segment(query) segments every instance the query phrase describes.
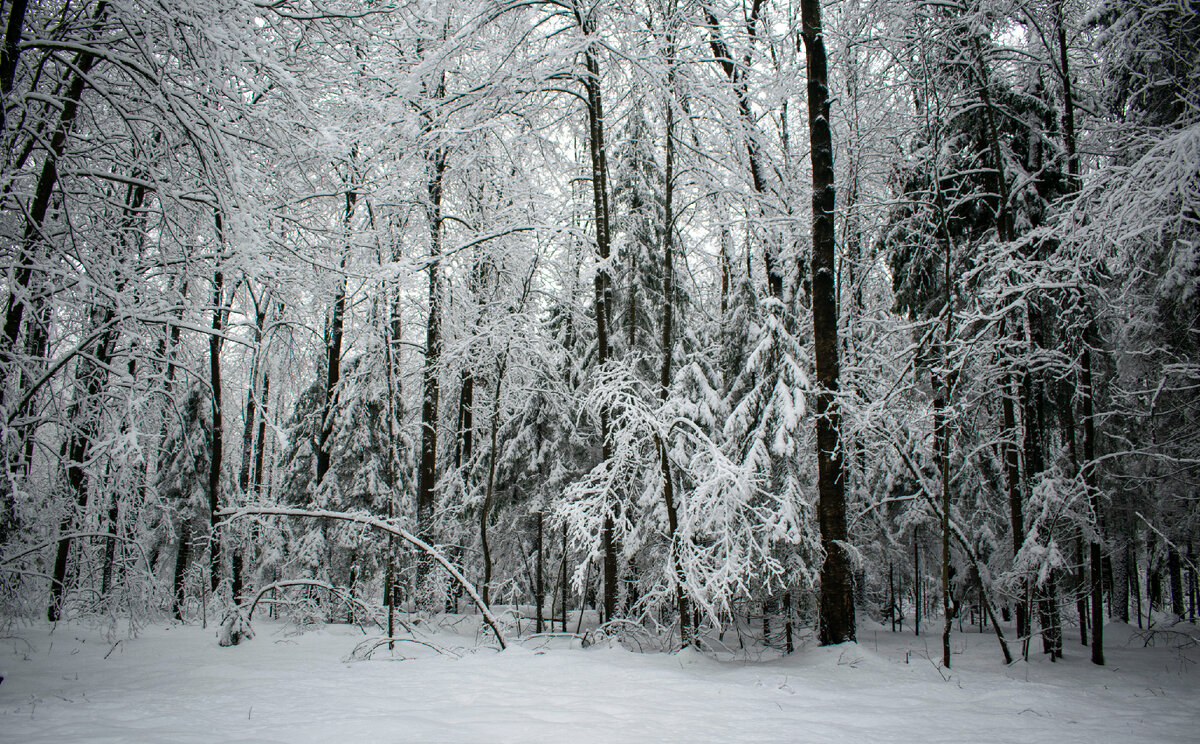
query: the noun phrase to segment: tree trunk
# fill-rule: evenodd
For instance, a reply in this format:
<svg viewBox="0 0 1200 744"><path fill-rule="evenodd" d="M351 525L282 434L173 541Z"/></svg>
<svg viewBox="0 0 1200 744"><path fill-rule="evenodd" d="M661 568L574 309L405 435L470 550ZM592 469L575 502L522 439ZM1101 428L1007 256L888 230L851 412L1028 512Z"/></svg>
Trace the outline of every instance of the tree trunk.
<svg viewBox="0 0 1200 744"><path fill-rule="evenodd" d="M247 390L242 443L242 461L239 473L239 489L244 498L249 496L252 471L256 457L256 449L254 445L254 438L259 420L259 401L263 395L262 386L265 376L262 371L262 343L263 331L269 299L260 304L256 302L254 334L254 345L250 365L251 372Z"/></svg>
<svg viewBox="0 0 1200 744"><path fill-rule="evenodd" d="M610 216L607 183L607 158L604 131L604 116L600 82L600 71L595 38L595 17L581 15L577 7L576 20L586 42L583 52L585 70L584 81L587 103L593 208L595 225L597 269L594 281L594 306L597 328L596 367L603 367L610 359L609 330L611 309L613 304L609 264L610 250ZM605 515L602 528L604 607L605 620L611 620L616 614L618 591L618 554L620 550L614 529L616 514L611 512ZM612 446L609 440L609 411L603 406L599 412L602 462L607 462L612 457Z"/></svg>
<svg viewBox="0 0 1200 744"><path fill-rule="evenodd" d="M847 538L839 414L836 400L839 378L838 353L838 316L836 296L834 214L835 203L832 139L829 118L830 107L825 49L820 11L820 0L801 0L802 32L807 59L809 128L813 177L813 204L812 307L817 380L818 515L825 559L821 571L820 622L819 638L822 646L855 640L855 618L849 557L843 545Z"/></svg>
<svg viewBox="0 0 1200 744"><path fill-rule="evenodd" d="M189 550L191 537L188 520L184 519L180 521L179 534L179 546L177 552L174 570L173 587L173 612L176 619L182 622L184 619L183 612L186 571L189 557Z"/></svg>
<svg viewBox="0 0 1200 744"><path fill-rule="evenodd" d="M1183 581L1180 556L1177 549L1172 544L1169 549L1167 562L1171 599L1172 612L1181 620L1185 615L1186 609L1183 590Z"/></svg>
<svg viewBox="0 0 1200 744"><path fill-rule="evenodd" d="M659 399L664 405L669 396L672 373L674 306L674 202L675 113L673 96L675 81L675 32L673 26L667 34L668 96L666 104L665 176L663 185L664 203L663 256L661 348L662 355L659 378ZM668 520L668 536L671 566L674 576L676 607L679 617L681 646L687 646L692 640L692 633L688 623L690 613L680 552L678 528L678 510L669 458L668 441L659 441L660 469L664 502ZM675 3L671 2L668 8L668 17L674 18Z"/></svg>
<svg viewBox="0 0 1200 744"><path fill-rule="evenodd" d="M430 241L430 256L428 268L428 313L424 361L422 375L423 387L421 425L421 443L416 504L416 522L418 537L431 545L434 541L434 525L435 489L437 478L437 428L439 401L439 372L442 341L440 329L442 296L439 276L441 256L441 208L444 174L447 167L447 152L439 147L427 156L427 218ZM425 606L433 600L428 595L429 573L433 566L427 557L419 556L417 567L417 599ZM438 85L434 98L439 100L444 90L444 81ZM427 122L426 126L432 128L432 122Z"/></svg>
<svg viewBox="0 0 1200 744"><path fill-rule="evenodd" d="M543 513L540 509L536 514L536 546L535 583L536 627L536 633L542 633L544 629L543 607L545 598L544 579Z"/></svg>
<svg viewBox="0 0 1200 744"><path fill-rule="evenodd" d="M1130 603L1129 547L1127 540L1115 545L1116 554L1113 563L1113 590L1110 602L1110 612L1127 625L1130 621L1129 609Z"/></svg>
<svg viewBox="0 0 1200 744"><path fill-rule="evenodd" d="M224 329L224 279L218 258L218 265L214 273L213 286L213 300L212 333L209 339L209 349L212 425L210 469L208 483L210 514L210 590L216 595L221 577L221 540L218 528L220 505L220 479L223 453L222 396L220 353L222 346L221 334ZM218 212L216 219L218 237L222 234L221 217ZM218 243L223 244L223 237Z"/></svg>
<svg viewBox="0 0 1200 744"><path fill-rule="evenodd" d="M920 623L922 606L921 589L922 584L920 574L919 549L919 542L918 538L919 526L914 527L913 542L914 578L913 582L914 606L914 635L919 637L920 633Z"/></svg>

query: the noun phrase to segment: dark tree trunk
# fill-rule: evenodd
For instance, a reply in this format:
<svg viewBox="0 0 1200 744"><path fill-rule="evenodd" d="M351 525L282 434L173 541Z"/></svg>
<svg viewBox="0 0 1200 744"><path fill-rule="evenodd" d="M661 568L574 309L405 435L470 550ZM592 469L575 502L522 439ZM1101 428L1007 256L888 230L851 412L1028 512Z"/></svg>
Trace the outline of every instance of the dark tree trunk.
<svg viewBox="0 0 1200 744"><path fill-rule="evenodd" d="M261 378L262 382L260 399L261 403L258 409L258 424L254 447L254 462L252 475L249 485L249 493L253 494L256 500L262 500L261 488L263 480L266 438L267 410L266 406L270 391L270 374L264 370Z"/></svg>
<svg viewBox="0 0 1200 744"><path fill-rule="evenodd" d="M586 91L593 204L596 238L597 271L594 281L594 306L597 328L596 367L603 367L610 358L609 334L610 316L613 302L609 264L610 250L610 215L607 182L607 155L604 131L604 114L600 83L600 71L595 42L595 20L591 15L585 16L576 7L576 20L586 42L583 54L585 71L583 80ZM611 620L616 614L618 593L618 554L620 550L615 531L616 514L611 512L605 516L602 528L604 611L605 621ZM604 407L600 411L601 462L607 462L612 457L612 446L609 440L609 411Z"/></svg>
<svg viewBox="0 0 1200 744"><path fill-rule="evenodd" d="M536 514L536 540L535 589L536 621L536 633L542 633L544 629L543 607L545 599L544 576L543 516L543 512L539 510Z"/></svg>
<svg viewBox="0 0 1200 744"><path fill-rule="evenodd" d="M423 389L421 423L421 441L416 504L418 537L430 544L435 543L433 523L437 474L437 428L440 388L438 378L442 345L441 330L441 292L440 281L442 200L444 174L447 168L447 152L437 147L427 158L427 219L430 238L430 256L428 268L428 312L424 361L422 375ZM428 595L428 575L432 567L429 559L423 556L418 558L417 573L417 592L419 601L427 605L432 600ZM440 83L433 98L440 98L444 89ZM432 128L432 122L427 122L426 126Z"/></svg>
<svg viewBox="0 0 1200 744"><path fill-rule="evenodd" d="M19 54L19 47L27 5L27 0L12 0L10 7L3 44L0 48L0 96L6 98L11 92L14 84L16 67ZM4 114L2 109L7 107L0 107L0 133L4 128Z"/></svg>
<svg viewBox="0 0 1200 744"><path fill-rule="evenodd" d="M473 412L475 379L470 370L464 369L461 375L461 380L458 410L457 431L457 440L455 454L455 468L458 469L470 461L472 455L474 434L473 427Z"/></svg>
<svg viewBox="0 0 1200 744"><path fill-rule="evenodd" d="M189 558L189 550L191 537L188 520L184 519L180 521L179 536L179 546L177 552L174 570L173 587L173 612L176 619L180 621L184 621L183 614L186 570Z"/></svg>
<svg viewBox="0 0 1200 744"><path fill-rule="evenodd" d="M913 579L914 611L914 635L919 637L922 606L921 589L922 584L920 574L919 547L919 526L914 527L913 540L914 580Z"/></svg>
<svg viewBox="0 0 1200 744"><path fill-rule="evenodd" d="M674 307L674 196L675 116L673 95L675 79L675 37L673 26L667 38L668 98L666 105L666 124L664 198L663 258L661 348L662 355L659 378L659 398L664 404L668 398L672 375ZM678 530L678 509L671 470L667 441L659 441L660 467L664 502L668 520L668 540L675 586L675 596L680 626L681 645L686 646L692 641L692 632L689 626L689 604L684 584L685 579L681 561ZM673 18L675 5L673 1L669 7L669 15Z"/></svg>
<svg viewBox="0 0 1200 744"><path fill-rule="evenodd" d="M1090 345L1093 341L1094 329L1090 323L1085 329L1081 359L1081 395L1083 405L1084 455L1083 474L1089 493L1089 500L1093 513L1094 525L1097 537L1089 541L1089 566L1091 577L1091 630L1092 662L1098 665L1104 665L1103 644L1103 574L1101 545L1098 538L1102 525L1095 459L1095 429ZM1073 82L1070 69L1066 30L1063 15L1063 2L1054 4L1054 14L1059 55L1058 69L1064 97L1063 131L1071 191L1077 190L1079 185L1079 165L1077 153L1074 109Z"/></svg>
<svg viewBox="0 0 1200 744"><path fill-rule="evenodd" d="M345 318L346 288L346 278L344 273L338 274L331 311L329 331L326 340L326 369L325 402L317 440L316 490L320 488L331 465L332 445L332 436L336 411ZM358 193L355 189L354 162L357 153L355 148L351 155L351 174L347 179L348 188L345 194L345 203L343 215L343 228L348 236L356 205ZM344 271L350 248L349 244L344 246L340 268Z"/></svg>
<svg viewBox="0 0 1200 744"><path fill-rule="evenodd" d="M223 450L222 393L220 356L222 345L221 333L224 329L224 278L219 263L213 278L213 302L212 333L209 339L209 350L212 422L211 453L208 487L210 514L210 586L213 593L217 592L221 577L221 539L218 527L218 514L220 510L220 480ZM218 236L222 232L219 212L216 218Z"/></svg>
<svg viewBox="0 0 1200 744"><path fill-rule="evenodd" d="M563 633L567 632L569 584L567 573L568 555L567 532L567 527L565 523L561 527L562 532L561 536L562 540L561 553L560 577L561 593L561 618L562 624L561 628Z"/></svg>
<svg viewBox="0 0 1200 744"><path fill-rule="evenodd" d="M1010 515L1010 525L1014 560L1024 544L1023 505L1018 448L1015 441L1016 431L1015 409L1012 391L1013 382L1011 373L1006 373L1002 384L1001 397L1003 436L1002 449L1005 463L1006 477ZM1025 583L1023 579L1018 582L1018 599L1016 605L1016 632L1018 638L1026 638L1029 633L1028 614L1024 598L1026 594Z"/></svg>
<svg viewBox="0 0 1200 744"><path fill-rule="evenodd" d="M834 220L835 202L832 140L829 118L830 108L826 59L819 0L802 0L801 9L808 74L808 102L813 184L813 208L812 305L817 381L818 514L825 559L821 571L820 620L819 638L822 646L856 640L852 581L848 555L842 545L847 538L840 424L836 401L839 379Z"/></svg>
<svg viewBox="0 0 1200 744"><path fill-rule="evenodd" d="M255 464L257 450L254 445L254 438L259 422L259 401L264 394L262 388L265 378L263 373L262 342L263 332L269 300L265 300L261 305L256 302L254 336L254 347L250 364L251 372L247 391L242 443L242 457L238 485L243 496L249 496L252 472Z"/></svg>
<svg viewBox="0 0 1200 744"><path fill-rule="evenodd" d="M1171 599L1172 612L1181 619L1185 616L1186 608L1183 590L1183 580L1180 556L1178 550L1172 545L1169 549L1167 562Z"/></svg>

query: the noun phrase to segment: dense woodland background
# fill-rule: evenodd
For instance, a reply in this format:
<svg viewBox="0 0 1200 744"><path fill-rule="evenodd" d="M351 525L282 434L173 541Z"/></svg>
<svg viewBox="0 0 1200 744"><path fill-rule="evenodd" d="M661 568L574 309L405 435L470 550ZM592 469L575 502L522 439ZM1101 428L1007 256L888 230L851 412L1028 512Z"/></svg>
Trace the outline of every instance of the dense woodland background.
<svg viewBox="0 0 1200 744"><path fill-rule="evenodd" d="M1102 663L1101 617L1162 624L1196 612L1200 476L1200 14L1190 0L495 1L5 0L0 54L2 249L0 607L7 616L214 619L276 582L309 581L274 591L339 618L386 604L428 611L469 608L461 589L414 543L428 541L492 604L534 604L537 625L569 630L565 608L596 607L613 635L637 625L667 648L748 620L781 649L812 627L824 643L854 638L854 618L927 617L1016 621L1006 640L1053 654L1082 639Z"/></svg>

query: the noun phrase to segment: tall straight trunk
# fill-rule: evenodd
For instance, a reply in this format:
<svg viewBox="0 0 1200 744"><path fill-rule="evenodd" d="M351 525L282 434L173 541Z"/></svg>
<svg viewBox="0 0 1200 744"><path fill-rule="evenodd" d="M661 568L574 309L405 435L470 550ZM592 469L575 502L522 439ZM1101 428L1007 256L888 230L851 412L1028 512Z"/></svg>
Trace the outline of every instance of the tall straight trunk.
<svg viewBox="0 0 1200 744"><path fill-rule="evenodd" d="M1084 568L1087 558L1082 538L1076 538L1076 553L1078 564L1078 570L1075 577L1076 593L1076 610L1079 620L1079 625L1081 645L1088 646L1088 604L1086 595L1081 592L1087 587L1086 572Z"/></svg>
<svg viewBox="0 0 1200 744"><path fill-rule="evenodd" d="M259 421L259 402L263 395L262 386L264 380L262 354L262 338L269 299L255 308L254 345L250 366L251 372L247 389L242 444L242 459L239 473L238 488L245 498L249 496L252 471L256 457L254 438Z"/></svg>
<svg viewBox="0 0 1200 744"><path fill-rule="evenodd" d="M399 283L391 286L386 298L387 320L383 328L387 393L386 397L388 452L384 471L389 491L385 516L390 520L395 516L399 465L398 418L397 402L402 394L400 370L400 361L402 333ZM394 587L396 576L396 537L389 532L385 562L384 604L387 608L388 624L389 650L394 649L395 625ZM400 260L399 251L393 251L392 261Z"/></svg>
<svg viewBox="0 0 1200 744"><path fill-rule="evenodd" d="M672 373L674 307L674 204L675 112L673 96L675 80L675 1L668 4L668 21L671 25L667 35L667 74L668 96L666 104L666 124L664 194L663 258L661 346L662 355L659 378L659 401L665 403L669 396ZM674 577L677 610L679 617L681 645L686 646L693 640L689 623L689 604L684 584L685 580L680 553L678 526L678 509L671 470L667 441L659 441L660 469L664 502L668 520L668 536L671 565Z"/></svg>
<svg viewBox="0 0 1200 744"><path fill-rule="evenodd" d="M1019 453L1015 440L1016 428L1013 382L1013 375L1007 371L1004 376L1000 393L1001 400L1003 436L1002 449L1005 466L1011 535L1014 561L1024 544L1023 503L1021 484ZM1018 638L1026 638L1029 633L1028 615L1024 598L1026 594L1024 578L1018 582L1018 600L1016 606L1016 630Z"/></svg>
<svg viewBox="0 0 1200 744"><path fill-rule="evenodd" d="M1104 614L1103 609L1103 573L1101 544L1099 537L1102 523L1100 495L1096 470L1094 393L1090 347L1096 340L1094 326L1090 324L1084 335L1084 348L1081 360L1081 394L1083 406L1084 458L1084 479L1087 486L1094 523L1095 535L1089 543L1089 559L1091 583L1092 662L1097 665L1104 665L1103 638Z"/></svg>
<svg viewBox="0 0 1200 744"><path fill-rule="evenodd" d="M1123 622L1128 624L1130 620L1129 612L1130 602L1130 579L1128 567L1129 563L1129 547L1127 542L1120 542L1115 547L1115 553L1113 561L1113 571L1112 594L1110 598L1110 613Z"/></svg>
<svg viewBox="0 0 1200 744"><path fill-rule="evenodd" d="M607 182L607 154L604 131L604 115L600 81L600 69L597 54L595 18L576 7L576 22L586 42L582 53L585 71L583 81L586 92L597 269L594 281L594 307L597 331L596 367L603 367L610 359L609 330L613 302L609 262L610 252L610 215ZM615 504L603 520L601 539L603 552L602 573L604 589L603 604L605 621L612 620L616 613L618 592L618 554L620 550L615 532ZM602 463L612 458L612 446L609 436L610 413L605 406L599 412Z"/></svg>
<svg viewBox="0 0 1200 744"><path fill-rule="evenodd" d="M922 607L921 588L922 584L920 574L919 547L919 526L914 527L913 540L914 582L913 580L914 610L914 635L919 637L920 633L920 624Z"/></svg>
<svg viewBox="0 0 1200 744"><path fill-rule="evenodd" d="M262 500L261 488L263 480L266 438L267 414L267 402L270 392L270 376L268 371L264 370L261 377L261 383L260 404L257 411L258 419L257 432L255 436L253 468L250 480L248 493L253 493L255 500Z"/></svg>
<svg viewBox="0 0 1200 744"><path fill-rule="evenodd" d="M1016 239L1009 201L1009 191L996 121L997 117L990 90L990 75L985 63L979 38L974 35L970 38L975 58L971 69L976 78L979 100L983 110L982 133L989 150L994 191L998 196L998 205L995 222L999 239L1010 244ZM1022 510L1023 497L1014 400L1020 398L1022 376L1010 368L1004 375L1001 394L1003 439L1002 446L1006 470L1014 560L1025 539ZM1019 586L1020 599L1017 606L1017 628L1019 637L1027 637L1029 633L1028 607L1024 598L1028 593L1023 580ZM1007 320L1002 320L1001 334L1009 333ZM1017 330L1014 335L1021 336Z"/></svg>
<svg viewBox="0 0 1200 744"><path fill-rule="evenodd" d="M488 522L494 497L498 453L498 437L501 387L507 360L507 347L500 361L496 382L493 393L492 415L489 446L489 465L484 500L481 510L479 524L483 562L482 597L485 604L489 603L489 590L493 567L493 564L488 536Z"/></svg>
<svg viewBox="0 0 1200 744"><path fill-rule="evenodd" d="M946 410L950 393L949 371L944 369L939 391L935 397L935 437L938 448L938 458L941 477L941 577L944 619L942 638L943 666L949 670L951 666L950 633L956 608L952 604L950 577L950 505L951 499L949 465L949 435ZM946 325L946 334L949 338L951 309L948 304L945 310L947 316ZM943 356L944 364L948 356L944 352Z"/></svg>
<svg viewBox="0 0 1200 744"><path fill-rule="evenodd" d="M184 621L183 612L186 571L188 562L191 536L188 519L184 518L180 520L179 533L179 542L174 569L173 584L173 613L175 618L180 621Z"/></svg>
<svg viewBox="0 0 1200 744"><path fill-rule="evenodd" d="M1180 556L1177 548L1173 545L1168 545L1167 565L1172 611L1177 617L1182 619L1185 615L1186 609L1183 590L1183 577Z"/></svg>
<svg viewBox="0 0 1200 744"><path fill-rule="evenodd" d="M214 273L213 284L213 300L212 331L209 340L209 352L212 420L211 452L208 485L210 516L210 586L213 593L217 592L221 576L221 538L218 527L218 514L220 510L220 481L223 451L222 392L220 355L222 347L221 333L224 329L224 278L218 258L218 265ZM221 218L219 212L216 218L218 235L221 233Z"/></svg>
<svg viewBox="0 0 1200 744"><path fill-rule="evenodd" d="M426 209L430 243L430 252L428 268L428 309L424 358L422 374L423 388L421 422L421 441L416 504L418 537L430 544L434 543L434 493L437 477L437 427L440 389L439 384L439 371L442 346L441 330L441 312L442 296L440 282L442 201L444 174L447 168L447 152L440 146L427 155L426 191L428 200ZM418 599L427 604L431 599L428 595L428 576L432 566L428 558L421 555L418 559L417 574ZM440 98L444 85L439 85L434 98Z"/></svg>
<svg viewBox="0 0 1200 744"><path fill-rule="evenodd" d="M830 107L826 56L820 11L820 0L801 0L802 32L806 54L808 78L808 111L813 183L812 268L812 307L817 380L818 516L825 559L821 571L820 620L819 640L823 646L856 640L852 579L849 558L843 545L847 538L840 418L836 400L839 378L834 219L835 201L832 139L829 118Z"/></svg>
<svg viewBox="0 0 1200 744"><path fill-rule="evenodd" d="M1094 327L1089 323L1084 334L1083 352L1081 358L1081 392L1084 420L1084 478L1089 494L1089 500L1093 513L1095 534L1089 542L1089 568L1091 576L1091 598L1092 662L1097 665L1104 665L1103 644L1103 583L1102 552L1099 537L1102 523L1095 460L1095 429L1090 345L1094 339ZM1064 140L1068 161L1068 170L1072 190L1077 190L1079 182L1079 165L1077 156L1072 75L1070 71L1065 24L1063 18L1063 1L1054 5L1059 57L1059 67L1064 97L1064 118L1063 122Z"/></svg>
<svg viewBox="0 0 1200 744"><path fill-rule="evenodd" d="M544 621L543 612L545 599L544 576L543 513L540 508L536 514L536 547L535 584L536 632L541 633L544 629Z"/></svg>
<svg viewBox="0 0 1200 744"><path fill-rule="evenodd" d="M464 463L469 463L473 452L474 429L473 418L475 379L473 373L468 369L464 369L461 374L457 424L457 438L454 461L455 469L460 469Z"/></svg>
<svg viewBox="0 0 1200 744"><path fill-rule="evenodd" d="M892 632L896 632L896 622L897 608L894 564L889 561L889 582L888 586L889 590L888 599L889 603L888 608L888 616L890 623Z"/></svg>
<svg viewBox="0 0 1200 744"><path fill-rule="evenodd" d="M343 217L343 227L347 240L340 262L340 270L335 289L331 312L329 330L326 340L326 369L325 402L317 440L316 487L320 488L330 467L333 444L331 440L335 418L337 391L340 380L340 364L342 353L346 303L346 277L344 271L350 250L349 233L357 202L354 171L357 148L352 148L350 174L347 179Z"/></svg>

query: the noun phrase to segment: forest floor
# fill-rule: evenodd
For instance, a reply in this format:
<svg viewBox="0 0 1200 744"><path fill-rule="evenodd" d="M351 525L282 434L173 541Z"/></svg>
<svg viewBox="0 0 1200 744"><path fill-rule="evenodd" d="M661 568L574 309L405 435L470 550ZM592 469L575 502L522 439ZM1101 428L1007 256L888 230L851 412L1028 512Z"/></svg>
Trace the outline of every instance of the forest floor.
<svg viewBox="0 0 1200 744"><path fill-rule="evenodd" d="M1117 623L1106 628L1108 666L1095 668L1077 638L1066 643L1066 658L1053 664L1039 654L1005 667L992 632L954 632L952 670L939 669L940 638L861 623L858 643L826 648L806 645L786 658L770 650L754 654L636 653L617 647L580 648L577 640L544 637L512 642L506 652L478 646L472 619L425 630L432 647L400 643L393 658L383 646L368 660L349 660L365 635L356 625L333 625L302 632L284 623L256 622L257 636L235 647L218 647L215 629L158 623L121 640L89 624L7 625L0 635L0 742L73 744L77 742L545 742L559 743L672 741L703 742L980 742L1121 743L1200 741L1200 650L1181 636L1159 635L1149 648L1136 630Z"/></svg>

